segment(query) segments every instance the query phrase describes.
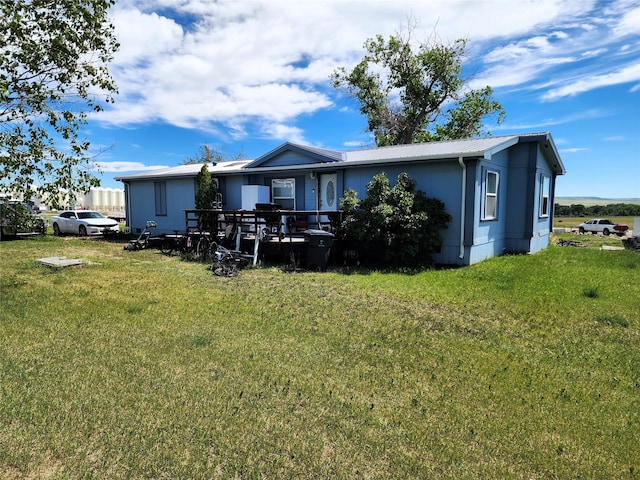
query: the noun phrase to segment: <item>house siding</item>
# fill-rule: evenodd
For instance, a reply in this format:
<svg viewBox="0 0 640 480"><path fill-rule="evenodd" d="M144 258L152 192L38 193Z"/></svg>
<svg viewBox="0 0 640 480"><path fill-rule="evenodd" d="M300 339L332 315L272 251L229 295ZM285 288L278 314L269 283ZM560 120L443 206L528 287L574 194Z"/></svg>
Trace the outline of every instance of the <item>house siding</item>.
<svg viewBox="0 0 640 480"><path fill-rule="evenodd" d="M264 167L288 166L301 165L306 165L304 164L312 165L318 162L313 158L300 152L292 151L288 151L264 162L259 166Z"/></svg>
<svg viewBox="0 0 640 480"><path fill-rule="evenodd" d="M532 213L529 205L532 200L533 193L529 177L535 170L535 161L528 144L513 146L510 153L510 164L511 180L507 191L508 202L506 232L506 250L516 252L527 251L532 232Z"/></svg>
<svg viewBox="0 0 640 480"><path fill-rule="evenodd" d="M182 178L178 179L166 180L166 215L156 215L155 196L155 184L157 180L135 182L135 188L128 187L128 208L134 209L130 214L129 226L133 233L139 233L143 231L147 221L154 220L158 226L155 232L159 234L164 233L171 233L175 230L184 230L184 211L185 205L193 205L195 201L195 178Z"/></svg>
<svg viewBox="0 0 640 480"><path fill-rule="evenodd" d="M228 210L241 209L242 205L242 185L251 184L260 184L258 183L251 183L247 181L247 176L244 175L240 176L225 176L224 183L225 187L222 193L223 208ZM192 206L185 206L184 209L193 208Z"/></svg>
<svg viewBox="0 0 640 480"><path fill-rule="evenodd" d="M474 225L472 229L473 235L472 243L469 249L469 263L476 263L483 260L503 253L505 249L505 233L507 221L507 211L509 203L508 188L510 178L508 166L509 158L508 151L502 151L488 159L483 159L476 164L474 180L474 204L473 213ZM496 172L498 176L497 206L496 219L485 219L484 207L486 187L485 180L487 172Z"/></svg>

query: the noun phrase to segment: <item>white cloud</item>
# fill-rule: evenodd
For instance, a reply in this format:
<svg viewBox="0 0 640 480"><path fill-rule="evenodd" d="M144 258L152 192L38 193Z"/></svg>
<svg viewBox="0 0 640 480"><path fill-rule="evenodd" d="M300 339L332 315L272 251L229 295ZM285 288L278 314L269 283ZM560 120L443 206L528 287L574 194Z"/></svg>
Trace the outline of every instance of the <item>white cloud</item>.
<svg viewBox="0 0 640 480"><path fill-rule="evenodd" d="M590 151L589 150L588 148L574 147L576 148L572 148L560 149L560 153L577 153L586 151Z"/></svg>
<svg viewBox="0 0 640 480"><path fill-rule="evenodd" d="M114 66L123 67L145 62L159 55L168 55L181 44L183 36L182 27L172 20L154 13L144 13L135 9L123 9L113 14L113 20L121 47L114 57Z"/></svg>
<svg viewBox="0 0 640 480"><path fill-rule="evenodd" d="M524 35L508 42L501 42L487 52L481 59L486 68L482 74L473 79L471 86L475 88L486 85L496 88L508 86L510 90L539 92L542 100L555 100L605 86L635 81L640 49L640 42L629 43L629 35L633 34L638 40L638 32L620 26L635 22L635 5L628 0L619 0L614 2L584 5L584 9L576 13L575 18L559 17L552 29L544 29L532 36Z"/></svg>
<svg viewBox="0 0 640 480"><path fill-rule="evenodd" d="M614 27L613 31L620 36L633 35L637 35L638 33L640 22L640 6L635 4L635 8L628 9L621 18L618 24ZM628 2L625 3L629 4Z"/></svg>
<svg viewBox="0 0 640 480"><path fill-rule="evenodd" d="M589 109L569 113L566 115L558 117L543 118L535 122L524 124L514 124L507 122L493 128L497 131L503 130L516 131L534 131L546 129L549 127L571 123L577 121L582 121L592 119L606 118L614 114L613 113L605 110L597 109ZM560 141L556 141L557 145Z"/></svg>
<svg viewBox="0 0 640 480"><path fill-rule="evenodd" d="M624 68L618 71L604 74L583 77L567 85L553 89L542 97L546 100L555 100L562 97L571 96L598 88L615 85L633 82L640 81L640 64L636 64Z"/></svg>
<svg viewBox="0 0 640 480"><path fill-rule="evenodd" d="M490 67L472 81L471 87L489 85L495 87L540 88L547 72L602 53L609 46L600 29L604 21L629 43L629 29L638 14L631 3L622 0L620 11L596 22L591 14L596 1L537 0L501 1L433 0L429 2L368 0L327 0L320 2L296 0L119 0L111 14L122 46L111 69L121 92L115 103L97 117L100 121L120 125L162 122L183 127L226 133L237 140L248 133L250 124L264 135L287 139L304 139L303 132L292 126L299 116L334 107L328 76L339 66L348 66L361 59L364 40L379 34L386 37L399 30L413 18L419 22L412 38L423 41L434 32L445 43L461 37L469 38L470 59ZM563 94L553 79L547 99ZM591 85L575 78L572 83L576 92Z"/></svg>
<svg viewBox="0 0 640 480"><path fill-rule="evenodd" d="M266 124L263 130L267 134L275 138L285 138L292 142L302 144L306 144L310 143L304 138L304 133L302 129L295 127L285 125L281 124Z"/></svg>
<svg viewBox="0 0 640 480"><path fill-rule="evenodd" d="M136 171L146 171L159 169L168 167L161 165L146 165L140 162L114 161L106 161L104 162L97 162L98 167L105 173L118 173Z"/></svg>

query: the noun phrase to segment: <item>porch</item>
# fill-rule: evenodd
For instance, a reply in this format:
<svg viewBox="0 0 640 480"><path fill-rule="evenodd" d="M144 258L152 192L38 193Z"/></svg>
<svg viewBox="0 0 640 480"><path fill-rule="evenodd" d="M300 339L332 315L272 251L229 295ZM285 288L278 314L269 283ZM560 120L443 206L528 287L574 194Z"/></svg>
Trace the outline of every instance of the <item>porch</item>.
<svg viewBox="0 0 640 480"><path fill-rule="evenodd" d="M343 211L295 210L283 210L275 206L258 204L259 209L251 210L193 209L185 210L185 232L207 235L219 244L252 256L254 265L261 258L269 261L280 262L300 261L308 255L310 236L322 236L325 232L331 234L331 244L340 227L343 217Z"/></svg>

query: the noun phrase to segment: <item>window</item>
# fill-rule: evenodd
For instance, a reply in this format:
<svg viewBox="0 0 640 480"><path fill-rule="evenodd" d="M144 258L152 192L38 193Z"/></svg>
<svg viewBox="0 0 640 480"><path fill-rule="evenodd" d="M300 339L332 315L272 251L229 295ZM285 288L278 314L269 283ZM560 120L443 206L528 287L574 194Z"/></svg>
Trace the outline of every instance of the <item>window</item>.
<svg viewBox="0 0 640 480"><path fill-rule="evenodd" d="M541 192L540 199L541 197L540 212L540 217L548 217L550 214L550 178L543 175L541 178Z"/></svg>
<svg viewBox="0 0 640 480"><path fill-rule="evenodd" d="M498 186L499 182L499 173L492 171L486 171L485 178L485 187L484 206L483 219L488 220L497 219L497 208Z"/></svg>
<svg viewBox="0 0 640 480"><path fill-rule="evenodd" d="M160 182L154 182L155 202L155 214L158 216L166 216L167 214L166 186L166 182L162 181Z"/></svg>
<svg viewBox="0 0 640 480"><path fill-rule="evenodd" d="M285 209L295 210L295 179L291 178L286 179L272 179L272 199L273 203L280 205Z"/></svg>

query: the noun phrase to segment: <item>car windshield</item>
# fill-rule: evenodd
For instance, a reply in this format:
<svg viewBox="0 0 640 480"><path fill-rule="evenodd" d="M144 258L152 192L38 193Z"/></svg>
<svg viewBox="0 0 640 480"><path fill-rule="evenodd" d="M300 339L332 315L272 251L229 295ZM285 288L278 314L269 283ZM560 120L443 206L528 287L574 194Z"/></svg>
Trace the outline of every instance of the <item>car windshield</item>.
<svg viewBox="0 0 640 480"><path fill-rule="evenodd" d="M87 211L89 212L78 212L78 218L80 219L99 218L103 218L103 217L100 213L91 211Z"/></svg>

